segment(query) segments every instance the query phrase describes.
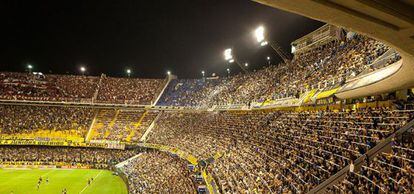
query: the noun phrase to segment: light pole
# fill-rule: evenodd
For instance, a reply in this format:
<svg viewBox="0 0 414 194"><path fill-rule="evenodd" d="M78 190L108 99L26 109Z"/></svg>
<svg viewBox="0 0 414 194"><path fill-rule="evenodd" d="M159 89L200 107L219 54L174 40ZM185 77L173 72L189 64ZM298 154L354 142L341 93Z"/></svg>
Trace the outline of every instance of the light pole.
<svg viewBox="0 0 414 194"><path fill-rule="evenodd" d="M86 71L86 67L82 66L81 65L80 70L82 75L84 75Z"/></svg>
<svg viewBox="0 0 414 194"><path fill-rule="evenodd" d="M230 48L226 49L225 48L224 55L224 59L230 63L234 63L234 62L246 73L247 71L239 62L233 55L232 53L232 49Z"/></svg>
<svg viewBox="0 0 414 194"><path fill-rule="evenodd" d="M27 68L30 74L31 73L32 73L33 66L30 64L29 65L28 63Z"/></svg>
<svg viewBox="0 0 414 194"><path fill-rule="evenodd" d="M131 69L127 69L126 72L128 76L129 78L132 72Z"/></svg>
<svg viewBox="0 0 414 194"><path fill-rule="evenodd" d="M285 63L287 63L289 59L289 55L284 52L279 45L275 42L268 42L265 37L265 30L263 26L259 26L254 32L254 35L257 41L260 45L261 46L265 46L269 44L274 51L280 56Z"/></svg>

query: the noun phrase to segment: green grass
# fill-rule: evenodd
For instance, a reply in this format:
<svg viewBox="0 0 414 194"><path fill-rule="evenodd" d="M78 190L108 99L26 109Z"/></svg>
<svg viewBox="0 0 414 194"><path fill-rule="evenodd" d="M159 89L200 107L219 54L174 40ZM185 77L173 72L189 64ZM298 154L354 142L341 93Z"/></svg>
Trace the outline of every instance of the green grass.
<svg viewBox="0 0 414 194"><path fill-rule="evenodd" d="M112 172L104 170L76 169L0 169L0 194L9 194L13 191L14 194L60 194L65 187L69 194L127 194L127 187L121 178L112 174ZM40 176L42 176L43 180L39 190L37 190L37 183ZM90 186L87 186L87 181L90 177L95 179ZM44 178L49 177L49 181L47 184Z"/></svg>

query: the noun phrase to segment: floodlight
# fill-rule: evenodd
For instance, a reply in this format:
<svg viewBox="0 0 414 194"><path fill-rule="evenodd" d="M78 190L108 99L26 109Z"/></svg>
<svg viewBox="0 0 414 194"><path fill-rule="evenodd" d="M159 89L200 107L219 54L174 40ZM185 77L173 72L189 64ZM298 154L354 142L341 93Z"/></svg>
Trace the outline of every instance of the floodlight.
<svg viewBox="0 0 414 194"><path fill-rule="evenodd" d="M259 26L255 31L254 34L257 41L259 43L265 42L264 32L265 30L263 26Z"/></svg>
<svg viewBox="0 0 414 194"><path fill-rule="evenodd" d="M86 69L83 65L82 67L81 65L80 70L82 73L86 71Z"/></svg>
<svg viewBox="0 0 414 194"><path fill-rule="evenodd" d="M270 60L270 57L268 55L267 60Z"/></svg>
<svg viewBox="0 0 414 194"><path fill-rule="evenodd" d="M225 50L224 53L224 57L226 61L229 61L233 59L232 53L232 49L230 48L229 48Z"/></svg>
<svg viewBox="0 0 414 194"><path fill-rule="evenodd" d="M171 72L169 71L167 71L167 75L171 75Z"/></svg>
<svg viewBox="0 0 414 194"><path fill-rule="evenodd" d="M28 63L27 68L31 70L33 67L30 63L29 65Z"/></svg>
<svg viewBox="0 0 414 194"><path fill-rule="evenodd" d="M264 41L260 43L260 46L264 46L268 45L268 42L266 41Z"/></svg>
<svg viewBox="0 0 414 194"><path fill-rule="evenodd" d="M248 63L245 63L245 67L248 67Z"/></svg>

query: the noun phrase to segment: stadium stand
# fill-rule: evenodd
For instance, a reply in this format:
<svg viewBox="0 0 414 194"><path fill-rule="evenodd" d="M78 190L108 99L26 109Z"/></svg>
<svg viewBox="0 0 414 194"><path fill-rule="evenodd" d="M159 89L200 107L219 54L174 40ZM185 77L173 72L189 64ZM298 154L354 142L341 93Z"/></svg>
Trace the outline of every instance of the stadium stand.
<svg viewBox="0 0 414 194"><path fill-rule="evenodd" d="M129 190L131 194L144 193L196 193L195 184L195 180L186 162L176 156L173 156L169 154L157 151L148 151L140 154L138 157L131 161L129 161L127 165L122 168L122 171L126 174L129 181Z"/></svg>
<svg viewBox="0 0 414 194"><path fill-rule="evenodd" d="M260 112L186 113L177 114L173 112L164 112L149 137L148 142L178 147L200 158L206 158L213 157L217 152L225 155L214 163L211 170L223 193L254 192L306 192L328 178L356 158L364 153L404 124L411 118L412 111L400 111L381 108L379 109L367 109L358 111L344 112L321 111L317 112L276 112L266 113Z"/></svg>
<svg viewBox="0 0 414 194"><path fill-rule="evenodd" d="M91 99L97 86L99 78L98 77L86 76L60 75L45 75L41 73L35 73L31 74L25 73L3 72L0 75L0 99L17 100L53 101L80 101L83 99Z"/></svg>
<svg viewBox="0 0 414 194"><path fill-rule="evenodd" d="M318 97L318 92L331 91L352 79L356 79L401 60L400 55L381 42L358 34L345 39L330 41L295 55L292 60L255 71L223 78L217 77L198 79L151 79L81 76L32 74L6 72L0 73L0 143L0 164L21 164L34 163L38 165L83 166L94 168L112 168L115 164L129 160L122 170L127 175L130 193L151 193L155 192L194 193L196 187L194 174L188 170L187 162L166 153L133 149L143 143L165 146L190 154L194 157L199 168L214 178L209 184L217 184L219 193L305 193L310 192L340 172L349 168L360 158L391 137L414 117L412 89L356 99L338 99L329 93L328 100L317 103L311 97ZM362 166L347 172L345 178L331 185L327 191L333 193L412 193L414 182L413 134L412 129L392 141L389 152L383 151L367 159ZM303 98L305 103L271 109L247 106L247 110L234 106L235 111L217 111L217 107L226 105L247 105L275 100L296 99ZM68 147L63 146L55 142L66 142ZM160 96L155 107L153 102Z"/></svg>
<svg viewBox="0 0 414 194"><path fill-rule="evenodd" d="M136 142L140 139L142 135L152 122L155 118L158 112L156 111L137 110L137 111L132 110L110 109L102 109L97 111L98 112L93 125L91 127L91 140L103 140L114 141L129 142L133 141Z"/></svg>
<svg viewBox="0 0 414 194"><path fill-rule="evenodd" d="M124 78L114 78L102 76L102 81L99 89L97 101L102 102L116 103L127 104L150 104L155 101L156 96L156 92L161 90L163 84L165 84L164 80L158 79L146 79Z"/></svg>
<svg viewBox="0 0 414 194"><path fill-rule="evenodd" d="M211 80L206 79L202 80L173 80L169 85L157 105L182 106L206 106L226 104L248 104L254 101L262 102L268 99L278 99L288 97L297 97L301 94L312 89L325 89L335 87L345 83L347 79L357 76L367 69L370 71L391 64L401 58L397 55L380 66L375 66L371 65L375 60L389 50L389 47L379 42L361 35L355 35L354 37L340 41L336 40L320 46L314 49L298 54L288 63L283 63L246 74L241 74L233 76L229 78L219 78Z"/></svg>
<svg viewBox="0 0 414 194"><path fill-rule="evenodd" d="M61 75L47 75L40 73L36 73L30 74L26 73L2 72L0 75L0 99L11 100L53 101L80 102L91 102L95 100L98 102L110 104L151 104L157 96L164 84L165 86L165 81L161 79L114 78L103 75L101 77L87 76Z"/></svg>
<svg viewBox="0 0 414 194"><path fill-rule="evenodd" d="M83 141L90 124L91 124L94 113L93 109L87 108L66 106L64 107L49 106L45 105L41 106L27 105L0 105L0 139L33 139L37 138L46 139L66 139L74 141Z"/></svg>

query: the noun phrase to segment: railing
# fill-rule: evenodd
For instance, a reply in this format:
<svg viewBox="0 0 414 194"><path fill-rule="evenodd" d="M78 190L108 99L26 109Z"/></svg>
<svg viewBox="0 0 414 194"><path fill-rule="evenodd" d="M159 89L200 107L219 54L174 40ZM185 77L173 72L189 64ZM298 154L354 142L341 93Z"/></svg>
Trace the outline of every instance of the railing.
<svg viewBox="0 0 414 194"><path fill-rule="evenodd" d="M394 138L399 138L405 132L406 132L411 129L414 125L414 119L408 123L400 129L389 136L385 139L383 140L373 148L371 149L365 154L356 159L353 163L354 165L354 169L356 170L360 169L365 162L367 157L371 160L374 157L381 153L391 149L391 143ZM310 193L308 194L320 193L324 193L327 188L334 185L335 184L344 179L347 174L349 173L350 165L347 165L341 170L307 193Z"/></svg>

